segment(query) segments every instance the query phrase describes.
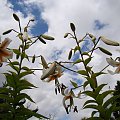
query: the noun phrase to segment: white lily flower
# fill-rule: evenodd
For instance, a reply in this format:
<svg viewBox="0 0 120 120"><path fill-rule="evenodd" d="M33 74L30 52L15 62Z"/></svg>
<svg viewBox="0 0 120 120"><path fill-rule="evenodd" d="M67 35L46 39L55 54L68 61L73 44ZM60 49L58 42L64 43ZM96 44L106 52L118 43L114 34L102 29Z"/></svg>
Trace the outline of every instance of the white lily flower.
<svg viewBox="0 0 120 120"><path fill-rule="evenodd" d="M116 67L118 68L114 71L116 72L114 72L110 70L107 71L112 75L117 74L119 74L120 72L120 62L118 62L110 58L106 58L106 60L108 63L110 65L114 67Z"/></svg>
<svg viewBox="0 0 120 120"><path fill-rule="evenodd" d="M11 41L9 38L5 38L5 39L0 45L0 63L7 61L7 58L12 58L13 54L12 52L7 50L6 48L7 48Z"/></svg>

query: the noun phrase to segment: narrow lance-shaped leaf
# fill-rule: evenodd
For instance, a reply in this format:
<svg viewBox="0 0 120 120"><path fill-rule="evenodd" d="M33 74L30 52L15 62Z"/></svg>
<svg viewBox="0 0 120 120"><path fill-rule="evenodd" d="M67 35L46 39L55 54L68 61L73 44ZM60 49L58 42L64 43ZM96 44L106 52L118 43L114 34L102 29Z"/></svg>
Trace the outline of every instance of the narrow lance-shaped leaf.
<svg viewBox="0 0 120 120"><path fill-rule="evenodd" d="M32 63L36 62L35 61L35 54L32 58Z"/></svg>
<svg viewBox="0 0 120 120"><path fill-rule="evenodd" d="M76 88L78 87L77 83L70 80L71 84Z"/></svg>
<svg viewBox="0 0 120 120"><path fill-rule="evenodd" d="M71 49L68 56L68 60L70 60L72 56L72 49Z"/></svg>
<svg viewBox="0 0 120 120"><path fill-rule="evenodd" d="M101 51L106 54L112 56L112 53L101 47L98 47L100 50Z"/></svg>
<svg viewBox="0 0 120 120"><path fill-rule="evenodd" d="M115 46L120 46L120 43L119 43L115 41L110 40L102 36L100 37L103 42L108 45Z"/></svg>
<svg viewBox="0 0 120 120"><path fill-rule="evenodd" d="M42 34L41 37L47 40L54 40L54 37Z"/></svg>
<svg viewBox="0 0 120 120"><path fill-rule="evenodd" d="M46 43L39 35L38 39L44 44L46 44Z"/></svg>
<svg viewBox="0 0 120 120"><path fill-rule="evenodd" d="M15 20L19 22L20 20L18 16L14 13L13 16Z"/></svg>
<svg viewBox="0 0 120 120"><path fill-rule="evenodd" d="M75 28L76 29L74 24L72 23L70 23L71 30L74 32L75 32Z"/></svg>
<svg viewBox="0 0 120 120"><path fill-rule="evenodd" d="M6 31L2 34L5 35L11 32L13 30L11 29Z"/></svg>

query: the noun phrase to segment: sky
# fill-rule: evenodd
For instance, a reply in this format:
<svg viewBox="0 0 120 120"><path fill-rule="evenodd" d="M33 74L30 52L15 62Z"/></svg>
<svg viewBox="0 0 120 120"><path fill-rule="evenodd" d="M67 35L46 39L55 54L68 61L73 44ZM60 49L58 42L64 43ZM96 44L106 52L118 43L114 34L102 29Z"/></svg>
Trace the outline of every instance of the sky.
<svg viewBox="0 0 120 120"><path fill-rule="evenodd" d="M34 52L37 55L43 55L48 62L51 62L55 60L60 61L67 61L68 52L75 46L75 42L71 39L64 39L64 34L67 32L71 32L70 28L69 23L73 22L76 26L77 35L79 39L83 37L87 32L94 34L97 38L100 36L104 36L110 39L120 42L120 17L119 13L120 9L120 1L110 0L0 0L0 6L1 10L0 19L0 30L1 40L4 40L5 37L9 37L12 41L10 45L11 48L16 48L19 46L19 42L14 33L9 34L5 36L2 35L3 32L11 28L18 29L18 25L16 21L15 22L11 14L16 13L20 17L23 27L26 25L29 19L34 18L35 22L31 24L31 27L29 33L32 36L43 34L47 34L55 37L55 41L47 41L46 46L38 41L35 45L32 46L29 52L30 55L34 55ZM53 82L47 83L40 81L41 71L35 71L36 76L28 76L27 78L34 84L39 88L27 91L26 91L33 99L37 103L30 106L32 110L38 106L39 110L38 112L44 115L48 115L51 114L55 120L79 120L84 117L89 117L91 110L83 110L82 107L83 103L89 98L80 99L76 99L75 102L78 106L79 113L71 113L67 115L62 104L62 95L55 95L54 89L55 87ZM107 64L106 59L108 56L98 51L95 51L93 61L89 64L94 65L94 71L98 71L104 67ZM108 83L108 85L105 89L108 89L109 85L113 90L117 80L119 80L119 75L105 75L98 78L98 83ZM70 72L65 72L63 76L60 79L60 81L67 85L70 85L70 80L72 79L80 84L85 80L78 75L74 74ZM99 45L105 47L113 53L113 58L119 57L120 53L115 50L120 48L112 47L107 46L100 42ZM41 67L39 63L41 61L37 59L36 64L29 65L30 67L39 68ZM89 46L87 42L86 45L87 47L83 46L83 50L86 50ZM1 72L5 71L7 67L0 69ZM74 60L80 56L76 55L73 59ZM4 79L4 76L0 75L1 79ZM32 118L29 120L36 120L38 119ZM76 69L82 66L77 65ZM109 69L113 69L111 66ZM1 80L0 84L2 84Z"/></svg>

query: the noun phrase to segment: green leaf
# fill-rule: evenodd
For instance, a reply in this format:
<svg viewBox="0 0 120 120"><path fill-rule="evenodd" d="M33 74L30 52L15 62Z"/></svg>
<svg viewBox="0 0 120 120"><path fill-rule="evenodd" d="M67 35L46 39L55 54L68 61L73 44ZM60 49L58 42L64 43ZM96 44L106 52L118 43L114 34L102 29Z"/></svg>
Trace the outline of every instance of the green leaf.
<svg viewBox="0 0 120 120"><path fill-rule="evenodd" d="M40 35L38 38L43 44L47 44L46 43L41 37Z"/></svg>
<svg viewBox="0 0 120 120"><path fill-rule="evenodd" d="M82 75L86 75L87 77L88 73L84 70L79 70L76 72Z"/></svg>
<svg viewBox="0 0 120 120"><path fill-rule="evenodd" d="M19 86L27 86L37 88L36 86L35 86L31 83L24 79L22 80L20 80Z"/></svg>
<svg viewBox="0 0 120 120"><path fill-rule="evenodd" d="M89 82L92 89L95 89L97 86L97 82L96 78L93 78L85 77L88 81Z"/></svg>
<svg viewBox="0 0 120 120"><path fill-rule="evenodd" d="M88 100L84 103L83 107L88 104L91 103L96 103L96 101L94 100Z"/></svg>
<svg viewBox="0 0 120 120"><path fill-rule="evenodd" d="M26 108L21 108L19 112L18 110L18 113L22 113L23 115L27 115L34 116L38 118L43 119L41 118L50 119L46 117L33 111Z"/></svg>
<svg viewBox="0 0 120 120"><path fill-rule="evenodd" d="M84 94L85 94L95 99L96 98L96 94L92 91L85 91L81 93Z"/></svg>
<svg viewBox="0 0 120 120"><path fill-rule="evenodd" d="M77 63L84 62L80 59L77 59L73 64L74 65L75 64L79 64Z"/></svg>
<svg viewBox="0 0 120 120"><path fill-rule="evenodd" d="M101 47L98 47L102 52L108 55L112 56L112 53L105 49Z"/></svg>
<svg viewBox="0 0 120 120"><path fill-rule="evenodd" d="M113 103L116 99L120 98L120 95L118 95L110 97L107 101L104 102L103 107L106 108L108 108L106 107Z"/></svg>
<svg viewBox="0 0 120 120"><path fill-rule="evenodd" d="M79 52L80 48L79 45L78 47L77 45L74 49L74 55L78 49Z"/></svg>
<svg viewBox="0 0 120 120"><path fill-rule="evenodd" d="M87 58L84 62L86 66L91 60L91 57Z"/></svg>
<svg viewBox="0 0 120 120"><path fill-rule="evenodd" d="M31 71L31 69L27 68L29 67L24 66L21 68L22 70Z"/></svg>
<svg viewBox="0 0 120 120"><path fill-rule="evenodd" d="M15 62L10 62L10 64L15 65L19 65L19 62L17 61L13 61Z"/></svg>
<svg viewBox="0 0 120 120"><path fill-rule="evenodd" d="M20 56L21 52L17 49L13 49L13 51L15 54L19 54Z"/></svg>
<svg viewBox="0 0 120 120"><path fill-rule="evenodd" d="M19 22L20 20L18 16L14 13L13 12L13 16L15 20Z"/></svg>
<svg viewBox="0 0 120 120"><path fill-rule="evenodd" d="M92 104L88 104L90 105L86 105L84 108L84 109L89 108L98 110L101 115L104 116L105 116L105 110L101 105L97 105L99 106Z"/></svg>
<svg viewBox="0 0 120 120"><path fill-rule="evenodd" d="M70 60L72 56L72 49L71 49L68 56L68 60Z"/></svg>
<svg viewBox="0 0 120 120"><path fill-rule="evenodd" d="M0 94L0 98L3 99L4 99L11 103L12 101L13 103L13 99L9 96L6 94Z"/></svg>
<svg viewBox="0 0 120 120"><path fill-rule="evenodd" d="M54 37L42 34L41 37L47 40L54 40Z"/></svg>
<svg viewBox="0 0 120 120"><path fill-rule="evenodd" d="M78 87L77 83L70 80L71 84L76 88Z"/></svg>
<svg viewBox="0 0 120 120"><path fill-rule="evenodd" d="M98 95L99 93L105 85L108 85L106 84L102 84L98 86L95 91L95 94Z"/></svg>
<svg viewBox="0 0 120 120"><path fill-rule="evenodd" d="M23 72L19 74L19 78L25 77L26 75L33 74L35 72L33 71L26 71L24 72Z"/></svg>
<svg viewBox="0 0 120 120"><path fill-rule="evenodd" d="M14 29L11 29L6 31L2 34L4 35L8 34Z"/></svg>
<svg viewBox="0 0 120 120"><path fill-rule="evenodd" d="M72 23L70 23L71 30L74 32L75 32L75 28L76 29L74 24Z"/></svg>
<svg viewBox="0 0 120 120"><path fill-rule="evenodd" d="M36 62L35 61L35 54L32 58L32 63Z"/></svg>
<svg viewBox="0 0 120 120"><path fill-rule="evenodd" d="M91 56L87 53L89 52L83 52L82 55L84 55Z"/></svg>
<svg viewBox="0 0 120 120"><path fill-rule="evenodd" d="M10 93L11 91L11 90L5 87L1 87L3 88L0 88L0 94L3 93Z"/></svg>
<svg viewBox="0 0 120 120"><path fill-rule="evenodd" d="M9 66L15 70L17 73L19 71L19 67L16 66L10 63Z"/></svg>
<svg viewBox="0 0 120 120"><path fill-rule="evenodd" d="M83 85L84 91L86 87L88 84L89 86L89 81L85 81Z"/></svg>
<svg viewBox="0 0 120 120"><path fill-rule="evenodd" d="M27 99L34 103L36 103L31 99L30 95L29 97L26 93L21 93L17 95L14 101L16 103L17 103L21 100L26 98Z"/></svg>

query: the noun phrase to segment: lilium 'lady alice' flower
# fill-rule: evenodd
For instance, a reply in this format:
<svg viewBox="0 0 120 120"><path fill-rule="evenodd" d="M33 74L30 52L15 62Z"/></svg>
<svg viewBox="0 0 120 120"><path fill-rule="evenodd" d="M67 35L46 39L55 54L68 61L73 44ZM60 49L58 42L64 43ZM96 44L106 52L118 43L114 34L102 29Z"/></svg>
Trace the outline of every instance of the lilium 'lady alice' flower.
<svg viewBox="0 0 120 120"><path fill-rule="evenodd" d="M43 67L43 75L41 76L41 80L43 80L47 82L49 82L53 80L57 80L58 78L62 76L63 73L62 72L61 66L59 65L55 62L53 62L48 68L48 66L44 58L41 56L41 59Z"/></svg>
<svg viewBox="0 0 120 120"><path fill-rule="evenodd" d="M74 102L73 98L77 98L80 96L75 96L74 92L71 90L73 89L65 88L61 90L62 95L64 95L63 101L63 105L68 115L70 113L68 112L72 109L71 108L75 109L72 111L77 112L78 112L77 107L78 106L74 106ZM66 101L68 100L71 102L67 105L66 106ZM69 110L67 109L70 108Z"/></svg>
<svg viewBox="0 0 120 120"><path fill-rule="evenodd" d="M5 58L12 58L13 55L11 51L9 51L6 49L10 43L12 41L8 38L4 38L6 39L0 44L0 63L4 62L8 59Z"/></svg>
<svg viewBox="0 0 120 120"><path fill-rule="evenodd" d="M114 67L118 67L117 68L114 72L110 70L108 70L109 73L113 75L113 74L117 74L120 73L120 61L118 62L110 58L106 58L106 60L108 63L110 65Z"/></svg>

